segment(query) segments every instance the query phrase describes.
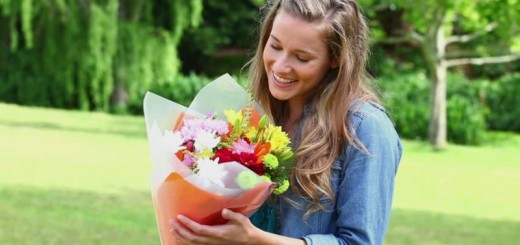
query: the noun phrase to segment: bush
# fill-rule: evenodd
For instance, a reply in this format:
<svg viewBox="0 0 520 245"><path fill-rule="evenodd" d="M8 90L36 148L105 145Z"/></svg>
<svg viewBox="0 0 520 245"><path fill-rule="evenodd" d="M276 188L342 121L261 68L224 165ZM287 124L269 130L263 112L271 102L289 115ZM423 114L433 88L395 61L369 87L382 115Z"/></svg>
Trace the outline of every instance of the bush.
<svg viewBox="0 0 520 245"><path fill-rule="evenodd" d="M402 138L415 139L423 140L427 138L429 114L429 93L430 87L428 79L422 72L416 72L395 76L385 76L378 79L380 87L383 91L383 102L391 117L395 124L397 130Z"/></svg>
<svg viewBox="0 0 520 245"><path fill-rule="evenodd" d="M485 90L485 102L490 109L490 113L487 119L487 123L490 129L497 130L520 132L520 97L518 96L520 93L520 73L514 73L512 74L506 75L495 81L491 82L487 82L484 84Z"/></svg>
<svg viewBox="0 0 520 245"><path fill-rule="evenodd" d="M452 142L460 144L478 145L483 142L484 135L487 129L486 119L489 109L480 101L483 93L483 81L474 80L472 81L468 80L463 74L455 73L449 73L448 78L447 107L448 133L448 139Z"/></svg>
<svg viewBox="0 0 520 245"><path fill-rule="evenodd" d="M177 75L174 80L161 84L155 83L150 90L152 92L163 97L187 107L188 107L199 91L206 85L218 77L210 78L192 73L188 75ZM143 114L142 110L143 104L143 99L146 91L143 91L142 95L140 95L140 99L129 104L129 112L133 114ZM243 87L247 86L247 80L242 77L234 77L235 80Z"/></svg>
<svg viewBox="0 0 520 245"><path fill-rule="evenodd" d="M185 106L189 106L191 102L199 91L207 84L213 79L205 77L196 75L192 73L187 76L182 75L177 77L173 82L165 84L166 85L153 87L151 92L155 92L158 94L175 102Z"/></svg>
<svg viewBox="0 0 520 245"><path fill-rule="evenodd" d="M191 102L200 89L212 80L212 79L202 76L198 76L194 74L186 75L179 74L172 80L161 84L157 83L153 84L149 91L180 104L188 107ZM128 106L128 111L133 114L143 114L142 107L143 109L143 99L146 91L142 91L142 93L139 100L131 101Z"/></svg>
<svg viewBox="0 0 520 245"><path fill-rule="evenodd" d="M417 72L402 74L398 76L387 76L379 78L380 86L382 88L384 96L383 98L385 106L388 110L395 124L396 129L402 138L417 139L425 140L428 135L428 131L430 112L430 81L424 72ZM479 97L482 89L481 83L475 83L468 81L463 75L451 74L448 77L447 113L448 133L448 140L452 143L477 145L481 143L486 129L485 117L488 110L480 103Z"/></svg>

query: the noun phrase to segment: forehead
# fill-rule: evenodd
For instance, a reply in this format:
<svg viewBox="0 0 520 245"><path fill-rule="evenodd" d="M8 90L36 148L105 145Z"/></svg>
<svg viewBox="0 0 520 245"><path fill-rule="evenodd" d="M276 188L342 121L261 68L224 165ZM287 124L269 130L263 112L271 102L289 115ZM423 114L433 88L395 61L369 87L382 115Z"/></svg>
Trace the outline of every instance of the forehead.
<svg viewBox="0 0 520 245"><path fill-rule="evenodd" d="M271 33L271 35L275 37L285 45L293 46L300 48L311 49L317 51L321 51L326 48L324 33L322 26L322 22L318 21L310 22L298 17L296 17L282 10L280 10L273 22Z"/></svg>

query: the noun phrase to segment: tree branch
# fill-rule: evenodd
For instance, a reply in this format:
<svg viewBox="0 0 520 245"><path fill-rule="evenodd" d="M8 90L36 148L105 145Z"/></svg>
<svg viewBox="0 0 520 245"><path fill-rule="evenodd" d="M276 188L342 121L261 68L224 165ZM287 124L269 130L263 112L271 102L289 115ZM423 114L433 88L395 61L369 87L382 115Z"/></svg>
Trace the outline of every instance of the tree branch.
<svg viewBox="0 0 520 245"><path fill-rule="evenodd" d="M446 63L447 67L450 67L462 65L481 65L493 63L503 63L510 62L515 60L520 59L520 53L514 53L512 54L506 55L493 57L471 58L466 58L447 60Z"/></svg>
<svg viewBox="0 0 520 245"><path fill-rule="evenodd" d="M492 23L488 25L484 28L484 29L476 33L465 35L461 35L451 36L446 38L446 43L445 47L453 43L465 43L470 41L476 38L484 35L492 31L498 26L497 23Z"/></svg>
<svg viewBox="0 0 520 245"><path fill-rule="evenodd" d="M383 39L377 40L378 43L385 44L394 44L405 43L415 41L421 43L424 41L424 36L419 33L415 31L411 31L401 36L397 36L387 37Z"/></svg>

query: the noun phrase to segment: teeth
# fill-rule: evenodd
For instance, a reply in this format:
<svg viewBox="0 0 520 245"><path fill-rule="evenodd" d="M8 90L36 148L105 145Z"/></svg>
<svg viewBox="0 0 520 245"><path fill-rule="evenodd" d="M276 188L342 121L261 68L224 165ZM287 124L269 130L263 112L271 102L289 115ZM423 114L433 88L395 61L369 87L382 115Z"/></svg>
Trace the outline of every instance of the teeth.
<svg viewBox="0 0 520 245"><path fill-rule="evenodd" d="M278 76L276 74L274 75L277 80L282 83L290 83L294 81L295 81L295 80L283 78Z"/></svg>

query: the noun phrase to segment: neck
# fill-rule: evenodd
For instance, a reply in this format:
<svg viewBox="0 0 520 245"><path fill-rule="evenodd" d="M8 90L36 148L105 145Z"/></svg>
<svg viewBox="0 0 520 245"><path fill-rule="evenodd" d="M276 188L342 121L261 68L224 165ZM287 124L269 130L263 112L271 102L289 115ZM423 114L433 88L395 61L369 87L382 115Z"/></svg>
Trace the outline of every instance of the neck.
<svg viewBox="0 0 520 245"><path fill-rule="evenodd" d="M304 109L304 104L306 103L302 103L294 101L288 101L287 106L285 111L285 115L286 115L283 120L282 125L283 129L292 137L303 115Z"/></svg>

